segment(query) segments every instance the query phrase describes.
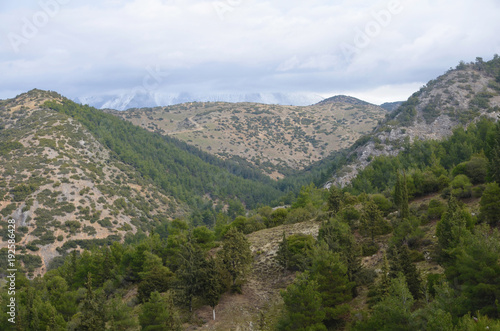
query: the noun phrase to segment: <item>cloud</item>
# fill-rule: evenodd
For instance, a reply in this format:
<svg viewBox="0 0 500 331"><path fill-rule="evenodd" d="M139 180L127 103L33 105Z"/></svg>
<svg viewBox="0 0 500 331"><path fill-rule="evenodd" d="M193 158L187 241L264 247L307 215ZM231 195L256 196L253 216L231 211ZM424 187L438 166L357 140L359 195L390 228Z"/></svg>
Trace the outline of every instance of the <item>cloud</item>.
<svg viewBox="0 0 500 331"><path fill-rule="evenodd" d="M237 90L241 92L313 92L323 94L337 91L386 93L387 88L400 92L399 86L422 85L461 61L473 61L477 55L487 59L500 52L500 43L496 31L500 30L500 21L496 18L500 6L495 0L465 1L378 0L367 6L366 1L286 0L267 1L261 0L218 1L186 0L89 0L84 2L73 0L42 0L2 4L0 15L0 59L0 99L36 87L56 90L71 97L107 93L111 91L131 89L141 85L149 75L148 68L158 68L169 75L158 84L158 88L179 92L196 92L200 89L210 92ZM36 18L45 14L48 18L47 23L36 25ZM23 41L13 48L12 35L23 37ZM26 37L29 24L35 25L37 31ZM396 13L390 11L396 3L402 9ZM46 9L55 3L59 7L51 12ZM353 52L346 55L345 45L350 45Z"/></svg>

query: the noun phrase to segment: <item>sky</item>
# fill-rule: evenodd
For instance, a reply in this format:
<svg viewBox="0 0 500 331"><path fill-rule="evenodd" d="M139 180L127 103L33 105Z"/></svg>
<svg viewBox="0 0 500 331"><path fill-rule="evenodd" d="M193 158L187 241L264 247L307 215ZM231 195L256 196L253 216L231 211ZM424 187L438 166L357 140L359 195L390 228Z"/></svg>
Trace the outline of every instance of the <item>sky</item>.
<svg viewBox="0 0 500 331"><path fill-rule="evenodd" d="M253 93L257 92L312 93L327 97L339 94L347 94L376 104L406 99L428 81L442 74L462 61L473 62L478 56L488 60L500 51L500 0L385 0L381 1L335 0L216 0L26 0L22 1L1 1L0 9L0 99L10 98L34 88L56 91L69 98L117 93L139 89L169 93Z"/></svg>

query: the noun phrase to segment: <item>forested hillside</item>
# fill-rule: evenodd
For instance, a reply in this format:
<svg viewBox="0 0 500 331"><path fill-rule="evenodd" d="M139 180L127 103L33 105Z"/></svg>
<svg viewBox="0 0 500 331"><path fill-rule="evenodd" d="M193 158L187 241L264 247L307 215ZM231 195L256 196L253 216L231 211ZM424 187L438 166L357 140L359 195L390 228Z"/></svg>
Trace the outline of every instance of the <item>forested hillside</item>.
<svg viewBox="0 0 500 331"><path fill-rule="evenodd" d="M56 93L34 90L12 99L0 101L0 208L2 232L0 258L13 264L0 264L1 285L0 304L5 308L12 300L8 287L15 289L15 326L7 313L0 316L0 330L419 330L500 330L500 124L497 120L499 57L491 61L461 65L427 86L391 114L371 134L279 181L271 180L250 162L236 159L222 160L175 138L154 133L105 112L67 100ZM448 98L430 111L429 104L446 85L458 104ZM339 178L350 178L349 182L323 187L332 171ZM426 125L442 130L430 135L418 129ZM466 94L460 92L465 81L474 83ZM17 270L14 284L9 267ZM405 114L415 114L410 122Z"/></svg>
<svg viewBox="0 0 500 331"><path fill-rule="evenodd" d="M500 235L498 231L500 208L499 168L500 154L500 124L484 118L465 129L457 129L447 140L407 143L398 156L376 158L350 185L342 189L333 186L328 190L310 185L304 186L289 208L262 207L246 213L242 210L231 216L221 211L213 227L196 226L195 218L189 217L158 225L148 234L143 233L127 236L125 241L81 251L76 250L57 260L43 277L30 281L21 276L18 280L18 330L48 329L53 330L138 330L143 329L176 330L192 329L225 330L229 328L275 330L479 330L500 328L498 301L500 294L499 273ZM2 316L2 328L8 328L7 316ZM2 305L8 298L3 291Z"/></svg>

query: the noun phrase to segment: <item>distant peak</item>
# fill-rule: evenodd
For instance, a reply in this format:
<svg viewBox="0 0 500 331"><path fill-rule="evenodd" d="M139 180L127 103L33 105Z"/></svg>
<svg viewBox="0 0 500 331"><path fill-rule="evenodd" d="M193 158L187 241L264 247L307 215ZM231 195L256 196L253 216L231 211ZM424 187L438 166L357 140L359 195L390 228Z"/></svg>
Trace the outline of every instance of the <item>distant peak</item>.
<svg viewBox="0 0 500 331"><path fill-rule="evenodd" d="M371 105L368 102L358 99L354 97L343 95L337 95L323 100L316 104L321 105L323 105L337 103L341 103L355 105Z"/></svg>

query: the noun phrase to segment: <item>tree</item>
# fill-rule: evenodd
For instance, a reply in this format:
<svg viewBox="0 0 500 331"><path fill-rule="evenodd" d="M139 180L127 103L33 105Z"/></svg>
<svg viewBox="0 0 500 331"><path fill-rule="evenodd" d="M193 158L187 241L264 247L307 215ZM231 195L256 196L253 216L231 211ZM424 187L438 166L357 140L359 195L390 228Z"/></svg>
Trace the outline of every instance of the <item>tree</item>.
<svg viewBox="0 0 500 331"><path fill-rule="evenodd" d="M134 329L138 326L137 320L133 313L133 309L123 302L122 297L116 297L109 300L106 305L107 311L106 315L110 326L110 331L124 331Z"/></svg>
<svg viewBox="0 0 500 331"><path fill-rule="evenodd" d="M285 270L287 270L289 266L290 258L290 251L287 238L286 237L285 231L283 231L282 241L279 243L277 252L276 256L276 260L279 265Z"/></svg>
<svg viewBox="0 0 500 331"><path fill-rule="evenodd" d="M437 223L436 230L436 235L438 240L441 258L445 260L449 259L449 251L458 245L465 234L468 232L467 227L467 220L471 216L461 208L457 200L452 195L448 202L447 211L442 216L441 220Z"/></svg>
<svg viewBox="0 0 500 331"><path fill-rule="evenodd" d="M400 249L394 249L393 258L391 261L391 272L392 276L395 277L400 273L404 275L407 286L411 293L413 298L417 299L421 297L421 290L422 286L421 282L420 275L415 265L412 263L409 252L409 249L407 245L403 245Z"/></svg>
<svg viewBox="0 0 500 331"><path fill-rule="evenodd" d="M317 289L320 294L325 313L325 318L322 322L329 328L342 326L349 316L349 305L346 303L351 300L355 282L349 281L348 274L348 268L342 260L339 253L334 253L328 250L328 245L321 241L315 248L313 252L313 259L310 271L310 279L315 281L318 285Z"/></svg>
<svg viewBox="0 0 500 331"><path fill-rule="evenodd" d="M400 212L401 218L405 219L409 217L408 191L406 175L405 171L403 171L403 176L401 182L401 210Z"/></svg>
<svg viewBox="0 0 500 331"><path fill-rule="evenodd" d="M94 292L92 288L92 277L90 272L87 276L86 289L86 294L82 304L81 311L82 312L79 330L87 330L92 331L105 329L104 308L102 298L98 298Z"/></svg>
<svg viewBox="0 0 500 331"><path fill-rule="evenodd" d="M357 274L361 269L361 265L359 257L359 248L349 226L349 225L334 218L324 222L319 230L318 237L318 241L324 241L328 246L329 250L335 253L339 253L342 260L347 267L347 273L349 281L354 281Z"/></svg>
<svg viewBox="0 0 500 331"><path fill-rule="evenodd" d="M382 298L386 296L389 292L391 284L391 280L389 276L389 272L390 270L386 252L384 252L383 259L383 264L381 270L380 280L378 284L378 292L379 294Z"/></svg>
<svg viewBox="0 0 500 331"><path fill-rule="evenodd" d="M328 207L328 211L331 212L332 216L336 215L341 211L343 203L343 196L342 192L339 188L332 184L329 190L329 194L327 202Z"/></svg>
<svg viewBox="0 0 500 331"><path fill-rule="evenodd" d="M139 322L143 330L148 331L161 331L165 330L178 331L182 330L181 325L179 321L178 314L175 308L171 294L168 291L163 298L158 292L153 292L149 301L143 304L139 318Z"/></svg>
<svg viewBox="0 0 500 331"><path fill-rule="evenodd" d="M325 326L322 322L326 315L322 303L321 295L318 290L318 284L313 280L309 280L309 273L303 273L297 277L293 284L287 287L286 291L281 292L285 306L285 314L279 322L277 330L306 330L310 331L317 330L327 330Z"/></svg>
<svg viewBox="0 0 500 331"><path fill-rule="evenodd" d="M499 168L500 162L500 124L497 122L490 144L491 148L488 156L489 162L489 168L488 170L489 176L494 182L500 183L500 166Z"/></svg>
<svg viewBox="0 0 500 331"><path fill-rule="evenodd" d="M213 313L213 320L215 320L215 307L218 305L223 288L221 273L221 271L216 259L214 258L209 258L204 264L202 272L203 273L202 282L201 288L202 288L203 297L212 309Z"/></svg>
<svg viewBox="0 0 500 331"><path fill-rule="evenodd" d="M155 291L162 292L166 292L169 288L174 275L169 269L168 267L163 266L162 259L156 255L149 252L145 252L144 271L139 273L142 280L138 287L138 299L142 302L149 300L150 294Z"/></svg>
<svg viewBox="0 0 500 331"><path fill-rule="evenodd" d="M412 295L407 286L406 281L403 275L400 273L397 277L391 280L391 284L388 295L373 307L373 311L370 317L357 323L353 326L353 330L406 330L412 330L412 320L411 309L414 302Z"/></svg>
<svg viewBox="0 0 500 331"><path fill-rule="evenodd" d="M475 312L477 311L490 317L496 318L500 317L500 311L499 307L500 297L500 263L499 259L500 253L500 232L496 229L492 230L487 224L482 224L475 227L474 233L466 235L463 239L461 245L457 246L454 251L454 260L446 268L445 273L450 282L460 288L462 294L466 299L463 303L463 313L469 311Z"/></svg>
<svg viewBox="0 0 500 331"><path fill-rule="evenodd" d="M374 244L374 236L383 233L385 228L388 226L386 221L383 218L382 213L377 206L373 201L369 200L364 204L363 208L362 217L361 222L362 220L362 230L370 236L373 244Z"/></svg>
<svg viewBox="0 0 500 331"><path fill-rule="evenodd" d="M241 291L241 286L252 262L252 256L249 242L245 236L235 228L231 228L226 234L223 241L223 246L219 253L225 269L228 271L231 276L232 284L232 290L237 292Z"/></svg>
<svg viewBox="0 0 500 331"><path fill-rule="evenodd" d="M479 219L493 225L496 225L500 223L500 187L497 182L487 184L480 201L480 210Z"/></svg>
<svg viewBox="0 0 500 331"><path fill-rule="evenodd" d="M201 294L201 282L203 274L202 272L202 268L205 258L203 251L193 242L191 235L189 235L188 240L182 247L179 255L180 265L176 273L179 282L179 286L182 292L183 298L190 311L192 311L192 302L194 297Z"/></svg>

